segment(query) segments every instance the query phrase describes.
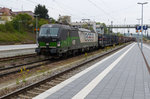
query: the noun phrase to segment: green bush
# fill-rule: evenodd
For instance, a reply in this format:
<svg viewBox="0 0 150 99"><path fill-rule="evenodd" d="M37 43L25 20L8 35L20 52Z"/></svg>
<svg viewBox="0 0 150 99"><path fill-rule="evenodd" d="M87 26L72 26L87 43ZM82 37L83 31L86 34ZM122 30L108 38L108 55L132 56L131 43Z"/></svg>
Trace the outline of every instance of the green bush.
<svg viewBox="0 0 150 99"><path fill-rule="evenodd" d="M26 14L19 14L13 18L12 22L13 26L15 29L16 30L20 32L23 32L28 30L31 29L30 26L31 23L32 25L32 17L30 15Z"/></svg>
<svg viewBox="0 0 150 99"><path fill-rule="evenodd" d="M15 30L12 23L10 22L6 22L5 27L6 30L10 32L14 32Z"/></svg>
<svg viewBox="0 0 150 99"><path fill-rule="evenodd" d="M6 29L4 24L0 24L0 32L6 32Z"/></svg>
<svg viewBox="0 0 150 99"><path fill-rule="evenodd" d="M44 24L48 24L48 21L44 19L40 19L39 22L39 27L40 27Z"/></svg>
<svg viewBox="0 0 150 99"><path fill-rule="evenodd" d="M49 23L48 20L44 19L39 19L38 22L38 28L39 28L44 24L48 24ZM34 23L33 21L34 24L35 29L36 27L36 19L34 19Z"/></svg>

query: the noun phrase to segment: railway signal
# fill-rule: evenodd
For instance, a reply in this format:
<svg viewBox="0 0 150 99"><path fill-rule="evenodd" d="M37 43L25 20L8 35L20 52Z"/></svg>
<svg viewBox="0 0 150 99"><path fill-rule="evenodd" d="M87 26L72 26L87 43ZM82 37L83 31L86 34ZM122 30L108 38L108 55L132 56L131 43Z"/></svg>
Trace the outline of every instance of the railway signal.
<svg viewBox="0 0 150 99"><path fill-rule="evenodd" d="M39 31L39 28L36 29L35 27L34 31Z"/></svg>

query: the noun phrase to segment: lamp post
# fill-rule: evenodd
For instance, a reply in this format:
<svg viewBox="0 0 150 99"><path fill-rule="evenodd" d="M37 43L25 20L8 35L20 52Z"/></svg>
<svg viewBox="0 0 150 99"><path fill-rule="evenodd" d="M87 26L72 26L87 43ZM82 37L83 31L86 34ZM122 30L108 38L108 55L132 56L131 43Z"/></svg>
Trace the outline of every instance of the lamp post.
<svg viewBox="0 0 150 99"><path fill-rule="evenodd" d="M139 32L140 34L139 29L137 33L138 33L138 47L139 45ZM140 22L141 18L137 19L139 25L140 27Z"/></svg>
<svg viewBox="0 0 150 99"><path fill-rule="evenodd" d="M138 4L142 5L142 9L141 18L141 50L143 50L143 6L144 4L148 4L148 2L141 3L139 2L136 4Z"/></svg>

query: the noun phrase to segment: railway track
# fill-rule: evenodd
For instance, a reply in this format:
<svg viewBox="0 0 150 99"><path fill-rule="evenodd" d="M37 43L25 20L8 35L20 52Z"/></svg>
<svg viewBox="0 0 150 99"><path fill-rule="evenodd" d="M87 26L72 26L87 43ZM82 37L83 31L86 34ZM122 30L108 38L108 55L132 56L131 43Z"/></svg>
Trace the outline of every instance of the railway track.
<svg viewBox="0 0 150 99"><path fill-rule="evenodd" d="M35 68L40 66L45 65L50 63L50 59L42 59L44 60L40 60L28 63L18 65L14 66L7 67L3 68L0 68L0 78L8 75L20 72L21 68L22 68L26 67L24 68L29 69Z"/></svg>
<svg viewBox="0 0 150 99"><path fill-rule="evenodd" d="M86 64L88 64L94 60L105 57L107 55L111 54L116 51L126 46L127 45L122 45L124 46L121 46L112 50L99 55L96 55L96 56L86 60L82 62L77 65L74 65L71 67L64 69L63 70L56 73L52 75L50 75L50 76L39 81L35 82L30 85L24 87L14 91L8 94L1 97L0 98L3 99L10 99L8 98L15 99L30 99L34 97L35 96L36 96L50 88L58 84L74 75L83 70L88 67L87 66Z"/></svg>
<svg viewBox="0 0 150 99"><path fill-rule="evenodd" d="M36 54L28 54L26 55L21 55L17 56L9 57L0 58L0 62L9 61L17 59L27 58L30 57L34 57L38 55Z"/></svg>

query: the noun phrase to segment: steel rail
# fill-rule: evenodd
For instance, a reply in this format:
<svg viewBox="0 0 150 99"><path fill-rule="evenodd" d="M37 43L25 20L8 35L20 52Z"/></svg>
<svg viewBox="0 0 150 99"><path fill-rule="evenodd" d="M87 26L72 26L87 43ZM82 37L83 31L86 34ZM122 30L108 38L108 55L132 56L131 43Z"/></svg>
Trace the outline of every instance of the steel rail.
<svg viewBox="0 0 150 99"><path fill-rule="evenodd" d="M1 99L7 99L18 95L25 92L26 91L32 89L36 87L38 87L43 84L54 79L55 78L56 78L66 73L76 69L79 67L81 67L86 64L93 61L93 60L101 58L118 50L126 46L128 44L124 45L123 45L117 48L115 48L112 50L106 52L102 54L98 55L95 57L93 57L78 64L73 66L73 67L68 68L58 72L50 76L39 81L33 83L29 85L22 88L16 90L8 94L1 97L0 98Z"/></svg>

